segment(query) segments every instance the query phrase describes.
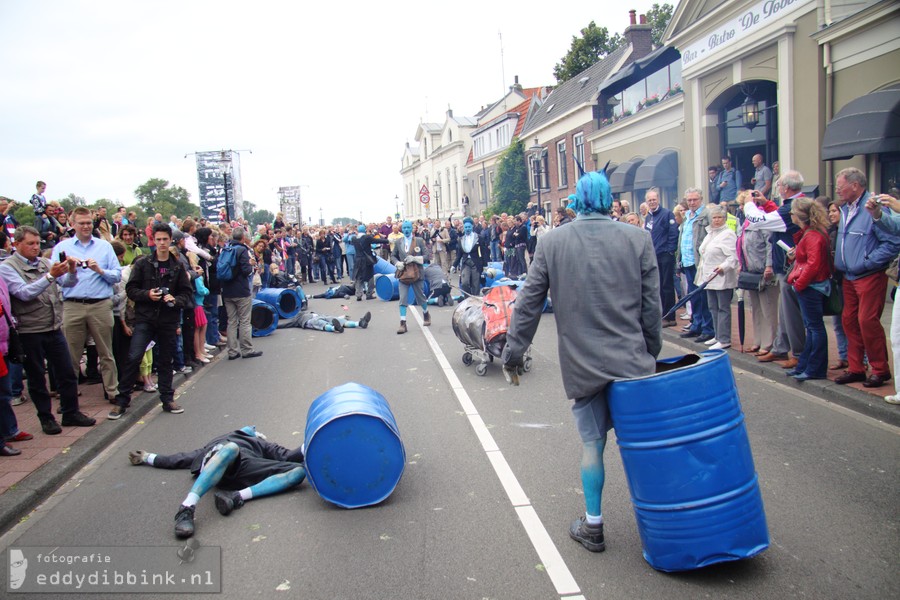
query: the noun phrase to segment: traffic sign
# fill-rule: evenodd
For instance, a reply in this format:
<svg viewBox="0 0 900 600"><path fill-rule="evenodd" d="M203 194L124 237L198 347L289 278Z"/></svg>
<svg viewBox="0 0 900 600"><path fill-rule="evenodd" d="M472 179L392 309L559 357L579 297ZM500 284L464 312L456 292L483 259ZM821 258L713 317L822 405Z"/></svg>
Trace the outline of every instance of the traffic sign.
<svg viewBox="0 0 900 600"><path fill-rule="evenodd" d="M423 184L419 191L419 199L421 203L427 205L430 201L430 194L427 186Z"/></svg>

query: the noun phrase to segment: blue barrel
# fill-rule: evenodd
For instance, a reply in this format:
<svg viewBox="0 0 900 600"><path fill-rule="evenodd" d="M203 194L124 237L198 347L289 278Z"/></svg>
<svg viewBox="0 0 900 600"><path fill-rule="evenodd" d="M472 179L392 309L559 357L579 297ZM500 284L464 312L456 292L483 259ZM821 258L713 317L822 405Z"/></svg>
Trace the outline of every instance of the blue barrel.
<svg viewBox="0 0 900 600"><path fill-rule="evenodd" d="M378 298L386 302L399 300L399 282L393 274L387 275L380 275L375 278L375 292ZM412 305L416 304L414 290L410 286L408 294L408 304ZM423 292L427 299L430 290L430 286L428 280L424 280Z"/></svg>
<svg viewBox="0 0 900 600"><path fill-rule="evenodd" d="M659 362L656 375L613 382L608 389L608 401L631 494L645 559L654 568L663 571L681 571L754 556L769 547L769 540L765 515L747 433L729 358L725 351L708 351Z"/></svg>
<svg viewBox="0 0 900 600"><path fill-rule="evenodd" d="M494 269L502 272L504 270L504 266L502 261L491 261L487 263L487 268L492 269Z"/></svg>
<svg viewBox="0 0 900 600"><path fill-rule="evenodd" d="M376 391L366 386L351 382L331 389L314 400L308 411L304 442L305 462L309 482L323 499L344 508L355 508L378 504L391 494L399 482L405 466L405 451L395 419L385 398Z"/></svg>
<svg viewBox="0 0 900 600"><path fill-rule="evenodd" d="M278 313L275 307L267 302L259 300L253 300L251 310L251 329L253 337L264 337L270 335L277 327L279 319Z"/></svg>
<svg viewBox="0 0 900 600"><path fill-rule="evenodd" d="M373 268L375 274L390 275L394 275L396 272L396 266L390 262L380 257L377 257L377 261Z"/></svg>
<svg viewBox="0 0 900 600"><path fill-rule="evenodd" d="M256 299L267 303L273 306L281 318L291 318L295 316L300 312L302 304L302 300L299 294L291 288L265 288L258 291L256 295Z"/></svg>

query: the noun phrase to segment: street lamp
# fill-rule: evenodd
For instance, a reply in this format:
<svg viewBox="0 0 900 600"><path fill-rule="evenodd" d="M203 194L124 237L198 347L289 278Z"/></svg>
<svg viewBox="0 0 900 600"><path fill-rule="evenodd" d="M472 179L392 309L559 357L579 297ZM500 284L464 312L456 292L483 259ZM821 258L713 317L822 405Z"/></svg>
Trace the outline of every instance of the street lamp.
<svg viewBox="0 0 900 600"><path fill-rule="evenodd" d="M396 220L400 220L401 216L399 209L399 196L395 194L395 218Z"/></svg>
<svg viewBox="0 0 900 600"><path fill-rule="evenodd" d="M436 211L436 216L439 221L441 217L441 184L439 179L435 181L434 187L435 189Z"/></svg>
<svg viewBox="0 0 900 600"><path fill-rule="evenodd" d="M541 202L541 193L543 169L543 159L546 153L546 148L538 144L538 139L535 137L535 145L529 148L531 162L534 173L534 181L537 192L537 198L538 210L543 212L543 206Z"/></svg>
<svg viewBox="0 0 900 600"><path fill-rule="evenodd" d="M320 206L320 226L324 226L324 219L323 214L323 210Z"/></svg>

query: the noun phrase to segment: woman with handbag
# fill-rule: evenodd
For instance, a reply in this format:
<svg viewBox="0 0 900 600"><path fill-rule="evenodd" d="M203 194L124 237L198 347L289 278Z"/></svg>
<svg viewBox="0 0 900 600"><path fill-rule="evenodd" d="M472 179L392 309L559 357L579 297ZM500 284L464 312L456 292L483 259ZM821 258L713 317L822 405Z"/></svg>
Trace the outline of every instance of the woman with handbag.
<svg viewBox="0 0 900 600"><path fill-rule="evenodd" d="M397 269L396 277L399 281L400 325L397 334L403 334L407 332L407 308L410 288L413 289L416 304L421 305L423 312L423 322L425 326L430 326L431 322L427 301L424 292L424 262L425 244L422 238L413 236L413 226L409 220L403 222L401 230L403 236L395 243L391 251L391 258Z"/></svg>
<svg viewBox="0 0 900 600"><path fill-rule="evenodd" d="M806 339L803 350L799 357L797 366L786 374L800 382L812 379L825 379L827 374L828 340L823 318L826 299L831 291L831 275L833 270L828 233L829 221L824 208L812 199L800 197L794 199L791 208L791 220L801 229L801 239L788 255L789 260L793 258L793 267L788 274L787 282L797 292L806 333Z"/></svg>
<svg viewBox="0 0 900 600"><path fill-rule="evenodd" d="M728 349L731 345L732 300L737 281L736 233L727 225L727 212L724 205L711 205L707 208L712 224L707 228L707 235L699 247L700 263L695 281L696 286L711 278L705 290L714 328L714 337L705 343L713 349Z"/></svg>
<svg viewBox="0 0 900 600"><path fill-rule="evenodd" d="M773 347L778 320L778 307L779 293L774 275L767 281L764 275L766 268L772 266L772 257L770 240L771 236L768 232L748 229L749 221L745 220L740 230L737 242L737 253L740 269L738 276L738 288L745 290L745 295L749 299L752 316L753 335L754 345L748 350L761 356L769 352ZM738 195L737 202L741 209L747 201L755 201L747 189ZM764 203L766 198L760 197Z"/></svg>
<svg viewBox="0 0 900 600"><path fill-rule="evenodd" d="M0 311L2 315L0 319L0 456L15 456L21 454L21 450L8 446L6 442L14 442L25 441L33 439L33 435L19 430L16 416L11 404L12 400L12 383L6 363L9 351L10 336L15 333L11 318L9 292L5 281L0 278Z"/></svg>

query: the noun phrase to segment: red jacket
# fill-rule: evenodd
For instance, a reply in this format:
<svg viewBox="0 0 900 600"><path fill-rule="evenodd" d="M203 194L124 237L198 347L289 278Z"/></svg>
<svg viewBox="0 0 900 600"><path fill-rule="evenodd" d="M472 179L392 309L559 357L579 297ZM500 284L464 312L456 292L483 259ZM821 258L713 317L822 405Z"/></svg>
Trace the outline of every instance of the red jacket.
<svg viewBox="0 0 900 600"><path fill-rule="evenodd" d="M830 247L829 239L827 235L815 229L806 229L796 247L795 264L787 278L787 282L793 286L795 290L799 292L804 290L812 283L820 282L830 278L832 270Z"/></svg>

